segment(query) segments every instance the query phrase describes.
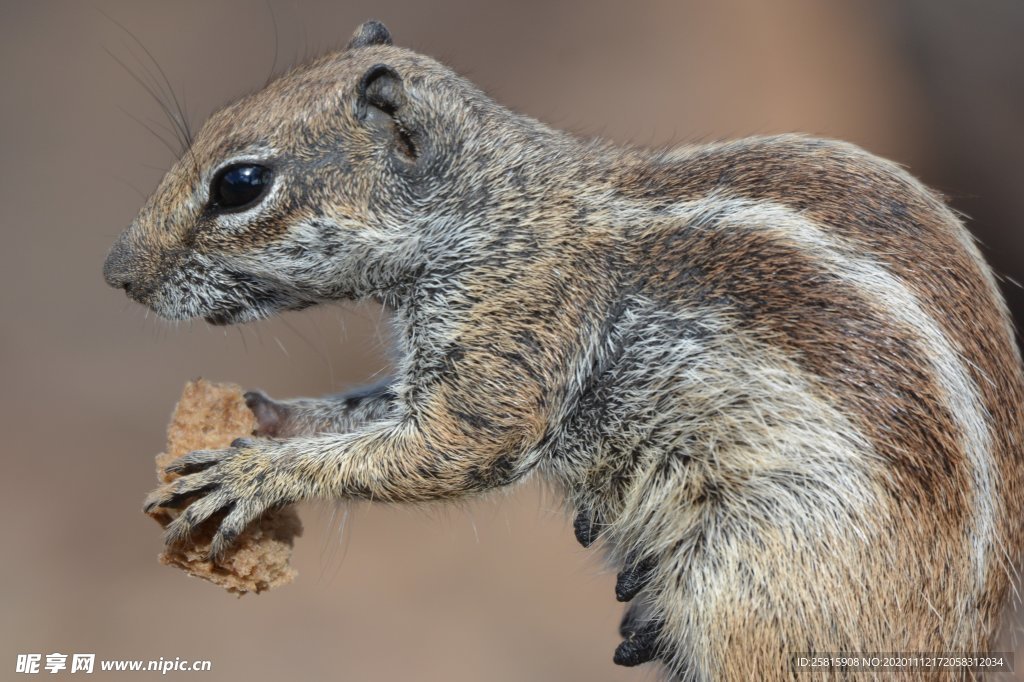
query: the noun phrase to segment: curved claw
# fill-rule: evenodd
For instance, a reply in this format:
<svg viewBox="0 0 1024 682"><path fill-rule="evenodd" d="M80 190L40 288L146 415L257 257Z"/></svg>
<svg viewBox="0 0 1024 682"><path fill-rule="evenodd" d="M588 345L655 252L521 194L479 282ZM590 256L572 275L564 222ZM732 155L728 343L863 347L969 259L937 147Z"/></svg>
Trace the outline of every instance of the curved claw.
<svg viewBox="0 0 1024 682"><path fill-rule="evenodd" d="M621 602L630 601L648 584L656 567L656 561L651 557L646 557L638 562L627 560L627 566L618 575L615 590L617 600Z"/></svg>
<svg viewBox="0 0 1024 682"><path fill-rule="evenodd" d="M600 524L595 521L594 515L587 511L580 511L575 518L573 524L574 533L577 540L584 548L588 548L596 540L600 533Z"/></svg>
<svg viewBox="0 0 1024 682"><path fill-rule="evenodd" d="M218 530L212 539L209 560L216 562L220 561L225 555L227 551L235 542L251 521L259 515L260 511L257 506L250 503L237 503L221 522Z"/></svg>
<svg viewBox="0 0 1024 682"><path fill-rule="evenodd" d="M189 453L179 458L164 468L164 472L170 474L189 474L202 471L219 462L225 457L225 451L221 450L201 450Z"/></svg>
<svg viewBox="0 0 1024 682"><path fill-rule="evenodd" d="M165 528L164 538L166 544L171 545L177 544L188 538L194 528L198 526L222 509L231 504L230 500L225 496L215 493L194 502Z"/></svg>
<svg viewBox="0 0 1024 682"><path fill-rule="evenodd" d="M158 519L165 527L165 542L169 545L179 544L190 536L196 528L202 526L204 539L212 533L211 556L214 560L222 557L248 523L272 506L292 500L282 490L286 486L273 484L277 479L268 480L277 472L274 462L274 442L261 440L235 440L236 448L189 453L170 468L185 474L150 494L144 506L147 513L158 507L185 507L176 518L165 521L162 514Z"/></svg>
<svg viewBox="0 0 1024 682"><path fill-rule="evenodd" d="M143 512L148 514L158 507L169 509L181 509L193 497L209 493L218 486L218 482L210 477L204 476L205 471L195 475L179 479L154 491L149 495L144 503Z"/></svg>
<svg viewBox="0 0 1024 682"><path fill-rule="evenodd" d="M644 623L632 623L633 628L622 633L625 639L616 649L613 658L614 664L630 667L638 665L658 658L660 654L658 640L662 627L661 621L648 621ZM626 628L627 623L625 619L620 627L620 632ZM631 617L629 612L626 618Z"/></svg>

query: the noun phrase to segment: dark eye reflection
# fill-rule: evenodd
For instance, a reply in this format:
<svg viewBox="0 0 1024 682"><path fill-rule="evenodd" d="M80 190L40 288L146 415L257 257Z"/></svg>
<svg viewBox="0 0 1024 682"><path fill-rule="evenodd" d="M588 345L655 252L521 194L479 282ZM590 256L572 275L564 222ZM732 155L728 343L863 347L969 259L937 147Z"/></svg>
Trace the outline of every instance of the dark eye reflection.
<svg viewBox="0 0 1024 682"><path fill-rule="evenodd" d="M211 208L223 210L238 210L250 206L263 196L270 184L273 172L267 167L255 164L236 164L227 167L218 172L211 183L210 200Z"/></svg>

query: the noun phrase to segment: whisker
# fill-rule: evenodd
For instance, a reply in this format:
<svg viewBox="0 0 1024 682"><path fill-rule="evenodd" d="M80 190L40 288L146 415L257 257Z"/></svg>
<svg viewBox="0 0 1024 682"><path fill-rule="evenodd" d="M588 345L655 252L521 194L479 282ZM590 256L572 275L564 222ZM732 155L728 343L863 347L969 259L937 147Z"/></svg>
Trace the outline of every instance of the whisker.
<svg viewBox="0 0 1024 682"><path fill-rule="evenodd" d="M187 119L166 73L152 53L131 30L102 10L97 10L124 32L142 51L156 70L162 80L163 85L160 90L170 97L175 106L178 116L175 122L181 126L187 142L191 145L193 140Z"/></svg>
<svg viewBox="0 0 1024 682"><path fill-rule="evenodd" d="M176 150L171 143L153 128L140 118L131 113L119 105L116 107L124 114L133 120L153 135L171 152L173 157L176 158L180 154L180 150Z"/></svg>
<svg viewBox="0 0 1024 682"><path fill-rule="evenodd" d="M277 336L275 334L274 340L280 349L286 357L290 359L290 355L285 347Z"/></svg>
<svg viewBox="0 0 1024 682"><path fill-rule="evenodd" d="M243 349L246 355L249 353L246 340L242 328L239 326L235 326L235 328L238 332L243 346Z"/></svg>
<svg viewBox="0 0 1024 682"><path fill-rule="evenodd" d="M121 176L117 175L112 175L111 177L127 186L136 192L143 200L147 199L147 195L141 190L132 183L126 179Z"/></svg>
<svg viewBox="0 0 1024 682"><path fill-rule="evenodd" d="M308 58L308 36L305 24L300 14L297 0L294 0L293 4L295 7L295 16L298 17L302 48L303 52L300 60L293 59L293 63L300 63L305 62ZM298 50L298 46L296 46L296 51Z"/></svg>
<svg viewBox="0 0 1024 682"><path fill-rule="evenodd" d="M247 327L252 330L257 337L261 347L265 345L264 340L262 336L259 324L252 324Z"/></svg>
<svg viewBox="0 0 1024 682"><path fill-rule="evenodd" d="M336 386L335 381L335 374L329 346L329 342L325 341L325 358L327 363L329 378L329 385L333 388ZM318 318L314 316L312 319L317 335L321 338L328 339L329 335L325 334L319 322Z"/></svg>
<svg viewBox="0 0 1024 682"><path fill-rule="evenodd" d="M278 24L271 0L266 0L266 4L270 17L273 28L274 38L274 46L273 59L268 77L265 82L264 86L268 85L274 79L277 69L277 64L279 56L279 28Z"/></svg>
<svg viewBox="0 0 1024 682"><path fill-rule="evenodd" d="M325 353L314 344L305 336L298 331L284 316L280 316L280 321L305 343L329 368L330 362Z"/></svg>
<svg viewBox="0 0 1024 682"><path fill-rule="evenodd" d="M140 76L130 68L127 64L108 49L104 47L104 51L132 77L157 103L157 104L174 125L176 123L174 114L158 93ZM182 148L178 150L172 150L176 157L180 156L184 150L185 141L182 135L181 129L175 125L175 136Z"/></svg>
<svg viewBox="0 0 1024 682"><path fill-rule="evenodd" d="M141 70L140 77L145 76L146 82L152 90L154 98L160 103L166 115L174 127L176 137L178 137L183 149L187 147L188 141L183 124L178 120L178 116L170 108L168 101L174 99L173 91L168 92L167 88L130 43L123 43L129 54L134 58Z"/></svg>
<svg viewBox="0 0 1024 682"><path fill-rule="evenodd" d="M140 58L139 62L143 69L158 83L162 80L162 86L157 89L169 96L174 105L176 115L171 111L170 106L166 104L158 97L154 96L161 105L173 125L181 131L185 148L185 153L190 159L196 178L200 175L199 167L192 150L194 138L185 112L164 69L160 65L152 53L133 32L106 12L97 8L100 13L116 26L121 29L144 54L155 69L160 78L156 78ZM133 74L137 81L145 87L143 80ZM154 92L147 86L147 91Z"/></svg>

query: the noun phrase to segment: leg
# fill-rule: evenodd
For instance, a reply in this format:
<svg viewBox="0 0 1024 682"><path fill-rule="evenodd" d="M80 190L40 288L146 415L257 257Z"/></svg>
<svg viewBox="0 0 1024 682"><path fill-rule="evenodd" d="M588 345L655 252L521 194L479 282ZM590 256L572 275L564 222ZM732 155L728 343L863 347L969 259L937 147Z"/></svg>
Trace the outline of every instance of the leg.
<svg viewBox="0 0 1024 682"><path fill-rule="evenodd" d="M152 493L144 508L189 506L167 529L166 539L171 544L187 536L192 529L219 511L227 511L211 546L216 555L228 547L248 523L270 508L299 500L353 498L387 501L420 501L453 498L507 484L523 476L534 464L522 456L528 448L526 435L436 415L429 423L441 425L436 429L409 418L378 421L348 434L327 434L283 440L238 440L227 450L194 452L176 461L167 469L182 476ZM530 435L531 444L541 437L539 432Z"/></svg>
<svg viewBox="0 0 1024 682"><path fill-rule="evenodd" d="M632 607L625 615L619 629L620 634L625 640L616 648L613 658L613 662L619 665L630 667L651 661L660 656L659 643L662 627L662 623L657 620L647 620L642 611Z"/></svg>
<svg viewBox="0 0 1024 682"><path fill-rule="evenodd" d="M281 438L312 435L319 433L348 433L366 423L387 418L393 410L396 398L390 378L379 383L342 393L330 395L317 399L302 398L279 401L273 400L260 391L250 391L245 394L246 403L257 418L259 425L254 435Z"/></svg>
<svg viewBox="0 0 1024 682"><path fill-rule="evenodd" d="M541 313L572 328L579 323L561 312L553 316L525 305L518 309L527 318L514 325L505 320L497 329L477 323L465 326L458 335L459 343L414 363L420 374L416 382L403 377L410 390L400 392L388 417L368 422L347 433L325 433L287 438L241 440L224 450L191 452L167 468L182 475L149 495L144 508L188 506L166 529L166 540L173 544L217 512L223 512L211 549L216 555L227 548L248 523L270 508L300 500L356 498L396 502L452 499L511 483L526 474L536 464L541 453L535 448L544 438L561 403L550 396L564 396L565 374L555 371L564 354L538 351L543 346L535 333L524 333ZM344 428L346 419L331 418L327 422ZM423 370L422 363L437 369Z"/></svg>

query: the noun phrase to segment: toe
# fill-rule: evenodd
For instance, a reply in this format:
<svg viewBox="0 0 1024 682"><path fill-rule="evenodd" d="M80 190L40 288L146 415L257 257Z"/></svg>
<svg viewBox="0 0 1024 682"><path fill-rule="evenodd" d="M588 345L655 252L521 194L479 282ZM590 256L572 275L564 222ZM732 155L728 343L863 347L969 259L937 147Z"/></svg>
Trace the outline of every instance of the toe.
<svg viewBox="0 0 1024 682"><path fill-rule="evenodd" d="M642 624L636 629L627 632L625 640L616 648L613 659L614 663L622 666L631 667L653 660L659 656L658 641L661 631L661 624L657 621L649 621Z"/></svg>
<svg viewBox="0 0 1024 682"><path fill-rule="evenodd" d="M220 478L216 469L207 469L200 472L182 476L150 493L144 504L143 511L149 513L158 507L176 509L186 506L192 498L208 494L219 486Z"/></svg>
<svg viewBox="0 0 1024 682"><path fill-rule="evenodd" d="M177 544L187 539L194 529L230 503L227 497L215 493L194 502L165 528L165 542L169 545Z"/></svg>
<svg viewBox="0 0 1024 682"><path fill-rule="evenodd" d="M284 423L286 413L286 409L260 391L250 391L244 394L245 402L256 418L258 426L254 434L264 436L276 436Z"/></svg>
<svg viewBox="0 0 1024 682"><path fill-rule="evenodd" d="M179 458L164 468L165 473L172 474L189 474L202 471L221 461L226 455L225 451L219 450L203 450L192 452Z"/></svg>
<svg viewBox="0 0 1024 682"><path fill-rule="evenodd" d="M251 521L258 515L257 511L251 503L237 503L221 522L220 526L211 543L210 559L216 562L222 559Z"/></svg>
<svg viewBox="0 0 1024 682"><path fill-rule="evenodd" d="M574 533L577 540L584 548L590 547L597 538L600 532L600 527L593 514L587 511L580 511L575 518L573 525Z"/></svg>
<svg viewBox="0 0 1024 682"><path fill-rule="evenodd" d="M652 557L648 557L639 561L632 561L627 559L626 567L618 574L615 590L617 600L621 602L630 601L648 584L654 572L656 564Z"/></svg>

